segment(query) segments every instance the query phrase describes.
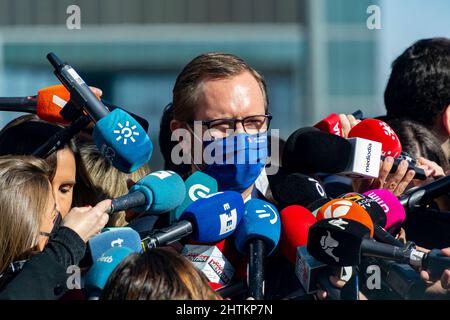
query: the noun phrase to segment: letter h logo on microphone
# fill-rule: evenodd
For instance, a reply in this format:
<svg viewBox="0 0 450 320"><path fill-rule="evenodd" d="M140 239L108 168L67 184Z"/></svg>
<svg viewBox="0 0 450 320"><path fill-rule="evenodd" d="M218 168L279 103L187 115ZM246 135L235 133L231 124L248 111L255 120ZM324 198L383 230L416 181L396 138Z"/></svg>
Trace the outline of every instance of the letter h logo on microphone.
<svg viewBox="0 0 450 320"><path fill-rule="evenodd" d="M237 224L237 213L236 209L233 209L228 212L223 213L219 216L220 220L220 231L219 235L222 235L229 232L234 230L236 228ZM224 210L229 210L231 206L227 203L223 205Z"/></svg>

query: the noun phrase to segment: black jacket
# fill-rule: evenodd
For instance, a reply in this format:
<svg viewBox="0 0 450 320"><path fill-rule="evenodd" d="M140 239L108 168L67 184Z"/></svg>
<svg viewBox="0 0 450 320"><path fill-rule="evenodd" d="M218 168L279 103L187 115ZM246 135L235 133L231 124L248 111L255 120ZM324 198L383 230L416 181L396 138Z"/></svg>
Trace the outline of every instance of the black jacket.
<svg viewBox="0 0 450 320"><path fill-rule="evenodd" d="M22 269L13 273L5 273L0 279L0 300L55 300L60 298L68 289L66 283L68 277L72 274L67 274L67 268L72 265L77 265L84 255L86 249L86 245L79 235L69 228L65 227L60 227L56 233L51 238L43 251L35 255L24 264Z"/></svg>

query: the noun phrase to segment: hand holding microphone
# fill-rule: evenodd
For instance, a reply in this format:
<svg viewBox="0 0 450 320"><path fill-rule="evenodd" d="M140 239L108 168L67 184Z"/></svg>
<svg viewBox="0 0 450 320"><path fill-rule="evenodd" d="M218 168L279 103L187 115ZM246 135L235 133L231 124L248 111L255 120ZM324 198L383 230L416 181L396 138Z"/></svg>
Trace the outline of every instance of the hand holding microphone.
<svg viewBox="0 0 450 320"><path fill-rule="evenodd" d="M420 273L422 279L427 283L428 287L426 290L426 293L433 294L450 295L450 268L444 271L441 276L439 280L433 279L427 271L423 270ZM450 248L446 248L441 250L441 254L445 256L450 257Z"/></svg>
<svg viewBox="0 0 450 320"><path fill-rule="evenodd" d="M105 226L109 219L109 215L106 213L110 210L111 204L111 200L105 200L100 202L94 207L73 208L65 217L62 222L62 226L68 227L77 233L84 242L86 242L91 238L100 232L101 229Z"/></svg>
<svg viewBox="0 0 450 320"><path fill-rule="evenodd" d="M403 194L408 186L413 180L416 174L415 170L409 170L409 165L406 160L402 160L393 174L390 174L394 165L395 159L392 157L386 157L381 162L380 166L379 177L375 179L355 179L352 181L354 190L361 193L371 189L386 189L392 192L397 196L399 196Z"/></svg>

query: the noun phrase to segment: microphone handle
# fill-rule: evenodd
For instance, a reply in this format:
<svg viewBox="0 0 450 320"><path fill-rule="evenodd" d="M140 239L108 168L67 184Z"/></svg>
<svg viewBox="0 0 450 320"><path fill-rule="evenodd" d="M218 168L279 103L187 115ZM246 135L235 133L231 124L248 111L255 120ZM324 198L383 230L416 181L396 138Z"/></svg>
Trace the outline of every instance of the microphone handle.
<svg viewBox="0 0 450 320"><path fill-rule="evenodd" d="M41 146L35 151L34 151L32 155L37 157L46 158L70 141L73 137L83 129L90 122L89 118L85 116L81 116L64 129L62 129L53 135L45 144Z"/></svg>
<svg viewBox="0 0 450 320"><path fill-rule="evenodd" d="M410 265L406 264L399 264L392 261L386 261L381 259L376 261L376 263L380 268L383 273L385 280L386 284L402 298L406 300L414 300L419 299L423 296L426 286L420 277L417 271L413 269Z"/></svg>
<svg viewBox="0 0 450 320"><path fill-rule="evenodd" d="M249 251L248 274L248 296L253 298L256 300L264 300L264 267L265 245L263 240L259 239L252 239L249 243Z"/></svg>
<svg viewBox="0 0 450 320"><path fill-rule="evenodd" d="M178 241L187 236L193 233L193 226L191 222L186 220L182 220L166 228L161 229L156 233L152 236L151 236L158 247L167 245L176 241Z"/></svg>
<svg viewBox="0 0 450 320"><path fill-rule="evenodd" d="M358 110L352 113L352 115L353 115L355 119L359 120L363 120L363 113L359 108Z"/></svg>
<svg viewBox="0 0 450 320"><path fill-rule="evenodd" d="M109 111L105 105L99 100L84 81L78 74L73 67L62 61L53 53L48 53L47 58L55 69L54 73L70 93L70 100L77 108L85 110L89 115L92 121L96 122L104 117L108 115Z"/></svg>
<svg viewBox="0 0 450 320"><path fill-rule="evenodd" d="M414 170L416 173L414 177L414 179L423 180L423 181L427 179L426 174L425 176L425 171L421 168L416 167L414 164L408 162L408 171L410 170ZM390 172L390 173L394 173L396 172L398 167L403 159L395 158L394 161L394 163ZM384 160L386 156L382 156L381 159Z"/></svg>
<svg viewBox="0 0 450 320"><path fill-rule="evenodd" d="M364 256L377 258L396 261L402 263L406 263L411 264L411 259L410 255L413 250L401 248L387 244L377 242L371 239L363 239L361 245L361 254Z"/></svg>
<svg viewBox="0 0 450 320"><path fill-rule="evenodd" d="M0 111L25 112L33 114L37 114L37 96L29 96L27 97L0 97Z"/></svg>
<svg viewBox="0 0 450 320"><path fill-rule="evenodd" d="M109 214L125 210L132 208L139 207L147 203L147 199L144 193L139 191L136 191L129 194L113 199L111 204L111 208Z"/></svg>
<svg viewBox="0 0 450 320"><path fill-rule="evenodd" d="M374 224L374 239L380 242L402 248L404 245L403 243L394 237L388 232L378 225Z"/></svg>
<svg viewBox="0 0 450 320"><path fill-rule="evenodd" d="M440 279L443 273L446 269L450 269L450 257L442 255L441 251L437 249L433 249L428 253L425 256L423 260L422 267L429 272L432 278L436 279Z"/></svg>
<svg viewBox="0 0 450 320"><path fill-rule="evenodd" d="M341 300L341 289L339 289L332 285L329 279L329 278L332 274L329 268L323 268L319 273L317 277L318 281L320 285L321 289L327 292L327 298L331 300Z"/></svg>

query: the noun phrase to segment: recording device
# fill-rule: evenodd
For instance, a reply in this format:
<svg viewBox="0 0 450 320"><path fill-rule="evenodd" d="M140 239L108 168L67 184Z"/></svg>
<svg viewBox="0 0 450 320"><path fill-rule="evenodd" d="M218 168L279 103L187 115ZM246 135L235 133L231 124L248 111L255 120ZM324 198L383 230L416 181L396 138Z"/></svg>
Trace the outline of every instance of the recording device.
<svg viewBox="0 0 450 320"><path fill-rule="evenodd" d="M136 212L159 213L167 212L174 209L180 205L184 200L186 192L184 182L180 176L174 172L170 171L158 171L150 174L140 180L130 188L128 194L112 200L110 214L116 212L133 208Z"/></svg>
<svg viewBox="0 0 450 320"><path fill-rule="evenodd" d="M405 154L402 150L402 146L398 137L391 127L386 123L377 119L365 119L355 126L349 133L348 138L354 138L356 137L363 138L382 143L382 155L381 159L383 160L388 156L394 157L394 163L390 173L394 173L396 172L401 161L405 159ZM426 180L426 176L423 169L416 167L416 164L411 161L408 161L408 170L413 170L416 172L415 179Z"/></svg>
<svg viewBox="0 0 450 320"><path fill-rule="evenodd" d="M84 81L72 67L66 63L62 62L54 53L48 53L47 58L54 68L54 73L70 93L70 106L74 106L78 112L85 111L89 117L95 124L92 136L95 143L104 157L110 161L117 169L126 173L130 173L136 170L144 164L149 161L153 150L153 146L146 132L138 122L134 118L124 111L120 109L116 109L111 112L108 109L94 94Z"/></svg>
<svg viewBox="0 0 450 320"><path fill-rule="evenodd" d="M413 248L401 248L394 246L377 242L369 237L369 231L367 227L356 221L343 218L337 218L319 221L309 229L307 250L310 254L321 262L334 266L360 265L362 256L373 257L408 264L414 267L419 267L429 272L432 278L437 278L441 276L444 270L450 268L450 258L441 254L439 250L432 250L428 253L421 252Z"/></svg>
<svg viewBox="0 0 450 320"><path fill-rule="evenodd" d="M341 137L321 131L315 128L302 128L293 133L288 139L284 149L282 158L283 168L292 173L297 172L297 173L310 174L320 172L324 173L339 174L354 178L378 178L381 155L381 143L359 138L354 138L347 140Z"/></svg>
<svg viewBox="0 0 450 320"><path fill-rule="evenodd" d="M448 195L450 191L450 176L445 176L424 186L413 188L406 191L399 199L402 206L409 212L413 212L417 211L422 208L428 204L433 200L439 197L444 195Z"/></svg>

